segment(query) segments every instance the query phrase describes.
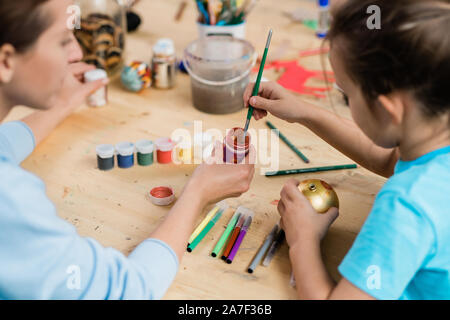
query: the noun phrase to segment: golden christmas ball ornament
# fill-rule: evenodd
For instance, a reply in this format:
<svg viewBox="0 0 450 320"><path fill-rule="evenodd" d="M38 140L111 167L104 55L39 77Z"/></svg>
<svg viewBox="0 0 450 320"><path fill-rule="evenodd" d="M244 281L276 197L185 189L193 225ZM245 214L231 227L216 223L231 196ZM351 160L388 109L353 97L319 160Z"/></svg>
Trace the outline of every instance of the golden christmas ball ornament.
<svg viewBox="0 0 450 320"><path fill-rule="evenodd" d="M339 202L338 197L335 191L329 184L324 181L317 179L310 179L301 182L298 187L299 189L305 196L310 202L313 208L319 213L324 213L328 211L331 207L339 208Z"/></svg>

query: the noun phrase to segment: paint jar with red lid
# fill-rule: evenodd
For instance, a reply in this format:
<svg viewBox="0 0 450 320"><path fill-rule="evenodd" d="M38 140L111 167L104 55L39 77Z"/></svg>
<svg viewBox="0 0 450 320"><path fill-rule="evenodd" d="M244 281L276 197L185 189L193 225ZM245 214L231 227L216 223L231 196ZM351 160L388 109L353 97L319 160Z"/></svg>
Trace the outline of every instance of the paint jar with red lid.
<svg viewBox="0 0 450 320"><path fill-rule="evenodd" d="M242 162L244 158L248 155L250 149L251 137L249 133L245 133L244 129L240 128L232 128L227 134L224 140L224 162L237 164Z"/></svg>
<svg viewBox="0 0 450 320"><path fill-rule="evenodd" d="M170 138L160 138L155 141L155 144L157 152L157 159L158 163L163 164L167 164L172 163L173 160L172 156L175 144L173 142Z"/></svg>

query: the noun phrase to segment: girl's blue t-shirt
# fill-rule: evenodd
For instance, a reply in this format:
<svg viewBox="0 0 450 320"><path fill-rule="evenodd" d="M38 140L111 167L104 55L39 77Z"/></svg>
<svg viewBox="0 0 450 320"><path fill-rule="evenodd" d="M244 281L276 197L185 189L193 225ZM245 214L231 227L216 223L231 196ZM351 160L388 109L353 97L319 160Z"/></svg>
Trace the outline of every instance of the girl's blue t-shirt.
<svg viewBox="0 0 450 320"><path fill-rule="evenodd" d="M429 153L413 161L398 161L394 174L386 183L377 196L372 210L350 250L339 267L340 272L344 278L365 292L378 299L450 299L450 145Z"/></svg>

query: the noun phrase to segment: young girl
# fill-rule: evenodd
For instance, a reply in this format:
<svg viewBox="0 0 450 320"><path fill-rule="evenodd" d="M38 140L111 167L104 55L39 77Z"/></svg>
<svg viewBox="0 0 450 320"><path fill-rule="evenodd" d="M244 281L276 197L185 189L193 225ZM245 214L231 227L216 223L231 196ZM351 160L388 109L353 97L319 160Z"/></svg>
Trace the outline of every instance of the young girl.
<svg viewBox="0 0 450 320"><path fill-rule="evenodd" d="M104 85L101 81L90 84L80 82L81 75L92 67L74 62L81 60L81 51L74 40L73 33L66 27L69 17L66 13L71 0L0 0L0 122L15 105L25 105L38 109L35 113L21 121L7 123L0 126L0 299L157 299L162 297L174 278L186 247L187 241L197 217L209 203L228 197L238 196L248 190L254 171L254 166L247 164L234 166L215 164L199 166L163 223L127 257L112 248L104 248L94 239L80 237L73 226L57 216L55 208L46 195L44 183L32 174L18 167L42 139L92 92Z"/></svg>
<svg viewBox="0 0 450 320"><path fill-rule="evenodd" d="M331 45L330 59L339 87L347 94L354 122L343 119L328 111L300 101L275 83L263 83L259 97L250 98L253 85L249 86L243 100L255 107L255 119L261 119L269 113L285 120L302 124L361 165L389 179L377 196L371 212L350 250L339 267L342 279L337 285L329 276L321 258L320 243L329 227L339 214L335 207L323 215L317 214L306 199L297 188L298 181L290 180L284 186L278 208L290 248L290 257L300 298L313 299L450 299L450 91L448 87L450 80L450 1L396 0L349 0L336 9L328 39ZM367 26L367 7L377 5L381 11L381 29L370 30Z"/></svg>

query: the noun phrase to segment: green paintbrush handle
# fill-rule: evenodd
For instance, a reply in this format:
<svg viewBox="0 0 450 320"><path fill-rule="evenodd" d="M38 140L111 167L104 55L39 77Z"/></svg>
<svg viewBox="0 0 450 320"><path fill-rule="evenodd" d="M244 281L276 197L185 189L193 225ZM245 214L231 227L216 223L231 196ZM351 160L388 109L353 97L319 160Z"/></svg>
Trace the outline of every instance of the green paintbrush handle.
<svg viewBox="0 0 450 320"><path fill-rule="evenodd" d="M285 170L271 172L267 172L266 171L265 176L269 177L270 176L277 176L284 175L297 174L306 173L319 172L337 170L352 169L356 169L358 165L354 164L350 164L348 165L326 166L322 167L308 168L297 169Z"/></svg>

